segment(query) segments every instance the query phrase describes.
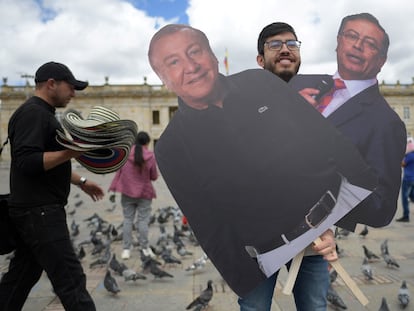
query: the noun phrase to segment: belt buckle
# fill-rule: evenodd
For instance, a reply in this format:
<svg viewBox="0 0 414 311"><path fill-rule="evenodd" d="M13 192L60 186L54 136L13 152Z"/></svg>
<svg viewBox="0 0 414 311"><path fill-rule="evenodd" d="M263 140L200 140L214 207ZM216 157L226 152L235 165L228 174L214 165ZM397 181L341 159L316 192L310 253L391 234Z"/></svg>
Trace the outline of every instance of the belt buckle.
<svg viewBox="0 0 414 311"><path fill-rule="evenodd" d="M323 201L327 198L332 200L332 201L334 207L336 203L336 199L330 190L328 190L320 199L317 203L314 204L314 205L305 216L305 221L307 225L311 228L316 228L327 218L330 213L330 211L323 216L319 221L317 224L313 224L309 218L314 210L321 205L325 203Z"/></svg>

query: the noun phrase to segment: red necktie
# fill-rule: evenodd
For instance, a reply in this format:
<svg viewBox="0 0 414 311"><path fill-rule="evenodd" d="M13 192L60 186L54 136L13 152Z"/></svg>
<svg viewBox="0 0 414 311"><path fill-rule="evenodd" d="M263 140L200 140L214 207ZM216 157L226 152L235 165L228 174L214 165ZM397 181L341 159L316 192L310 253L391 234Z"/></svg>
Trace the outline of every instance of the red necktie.
<svg viewBox="0 0 414 311"><path fill-rule="evenodd" d="M315 106L318 111L322 113L327 106L328 106L331 101L336 90L347 88L346 87L342 79L334 79L334 85L330 91L324 96L323 96Z"/></svg>

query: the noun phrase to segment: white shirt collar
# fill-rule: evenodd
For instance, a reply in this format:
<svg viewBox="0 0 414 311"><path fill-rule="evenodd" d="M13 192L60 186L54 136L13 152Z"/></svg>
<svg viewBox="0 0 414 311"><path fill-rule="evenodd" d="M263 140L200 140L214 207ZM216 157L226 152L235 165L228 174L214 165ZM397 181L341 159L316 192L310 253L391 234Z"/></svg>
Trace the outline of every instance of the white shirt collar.
<svg viewBox="0 0 414 311"><path fill-rule="evenodd" d="M350 97L353 97L367 88L377 83L377 79L375 78L370 79L366 80L345 80L341 78L338 72L337 72L333 75L333 79L338 78L343 80L349 93Z"/></svg>
<svg viewBox="0 0 414 311"><path fill-rule="evenodd" d="M377 83L377 79L376 78L365 80L345 80L341 78L337 71L333 76L334 79L338 78L344 81L346 88L337 90L334 94L330 104L326 107L322 113L323 116L327 117L341 106L348 100L364 90L369 87Z"/></svg>

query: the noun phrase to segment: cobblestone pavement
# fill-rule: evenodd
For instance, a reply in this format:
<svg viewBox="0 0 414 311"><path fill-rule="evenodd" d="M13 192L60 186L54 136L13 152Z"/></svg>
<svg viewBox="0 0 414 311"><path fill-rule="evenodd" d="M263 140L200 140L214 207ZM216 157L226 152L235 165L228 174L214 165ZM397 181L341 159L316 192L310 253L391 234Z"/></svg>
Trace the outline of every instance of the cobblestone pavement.
<svg viewBox="0 0 414 311"><path fill-rule="evenodd" d="M378 310L383 296L387 299L390 310L399 310L397 295L402 280L406 280L408 287L414 295L414 223L400 223L393 221L389 226L380 229L370 228L367 237L361 238L358 234L363 227L358 226L356 232L336 242L343 251L340 262L370 301L366 307L362 306L340 278L334 283L334 287L350 310ZM155 280L151 274L146 274L147 279L133 282L125 282L121 276L115 276L121 291L116 295L108 293L102 284L107 267L89 268L89 264L96 259L90 253L92 246L85 245L87 256L81 260L87 277L87 286L92 295L98 310L107 311L142 310L146 311L159 310L183 310L206 286L208 279L213 280L214 293L208 311L227 311L238 310L237 297L224 282L209 260L204 268L194 272L184 270L203 254L201 248L185 240L188 249L194 254L181 258L183 264L167 265L161 267L172 274L173 278ZM77 188L72 187L67 208L69 225L74 219L80 226L80 233L74 241L75 245L88 239L91 229L84 220L95 213L116 226L122 224L122 212L118 196L115 205L108 200L108 195L103 201L94 202ZM49 281L44 274L40 281L34 286L24 307L23 311L63 310L58 298L54 295ZM387 238L390 252L400 264L400 268L388 268L383 260L371 263L375 279L371 281L365 281L360 269L363 257L362 244L366 246L375 253L380 254L380 244ZM282 290L287 276L286 268L282 268L274 296L272 311L279 310L288 311L295 310L292 296L283 294ZM161 178L155 182L158 197L153 202L153 212L168 206L177 206ZM106 191L114 174L102 175L94 175L74 163L75 170L85 176L99 183ZM8 163L0 160L0 193L6 193L8 189ZM133 249L129 260L123 262L129 267L141 272L141 263L137 249ZM150 228L150 243L155 244L160 232L159 224L155 222ZM119 259L122 249L121 241L112 242L111 250ZM7 272L8 260L7 256L0 256L0 272ZM172 219L166 225L167 233L172 234ZM414 310L414 303L412 302L405 310ZM400 205L396 217L402 214ZM335 310L330 306L327 310ZM174 251L175 257L180 256Z"/></svg>

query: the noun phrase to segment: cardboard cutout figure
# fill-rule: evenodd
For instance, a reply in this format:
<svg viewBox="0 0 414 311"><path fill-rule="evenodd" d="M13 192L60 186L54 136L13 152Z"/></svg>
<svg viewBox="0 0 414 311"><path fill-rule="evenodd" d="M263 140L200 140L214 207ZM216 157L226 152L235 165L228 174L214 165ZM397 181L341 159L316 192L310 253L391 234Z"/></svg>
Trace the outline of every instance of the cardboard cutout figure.
<svg viewBox="0 0 414 311"><path fill-rule="evenodd" d="M272 274L363 200L375 189L378 183L375 173L365 162L354 145L326 120L295 91L276 76L264 70L249 70L226 77L219 74L217 61L208 44L208 40L203 33L185 25L169 25L160 30L153 38L150 45L149 56L152 67L167 86L179 96L179 108L155 146L156 158L161 172L175 200L187 218L201 246L231 288L242 297L257 286L263 279ZM193 75L183 74L192 71Z"/></svg>
<svg viewBox="0 0 414 311"><path fill-rule="evenodd" d="M379 178L379 184L374 193L339 222L338 225L350 230L354 230L356 223L365 224L374 227L380 227L388 225L396 213L397 200L401 182L401 171L400 167L406 146L406 133L404 124L379 92L377 83L350 98L347 102L328 115L326 119L348 138L352 141L368 164L375 169L376 174ZM322 80L333 79L331 75L295 75L288 84L298 91L306 88L315 88Z"/></svg>

